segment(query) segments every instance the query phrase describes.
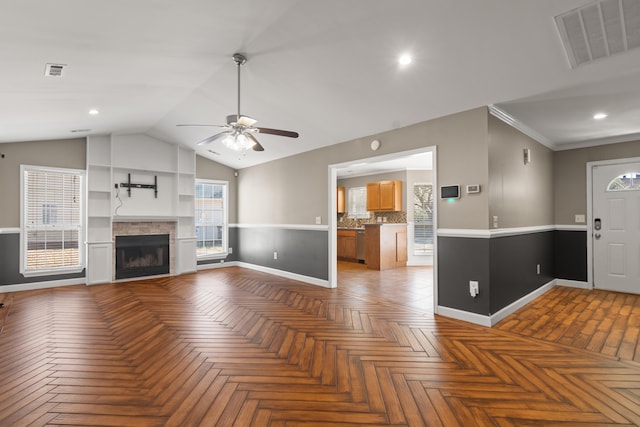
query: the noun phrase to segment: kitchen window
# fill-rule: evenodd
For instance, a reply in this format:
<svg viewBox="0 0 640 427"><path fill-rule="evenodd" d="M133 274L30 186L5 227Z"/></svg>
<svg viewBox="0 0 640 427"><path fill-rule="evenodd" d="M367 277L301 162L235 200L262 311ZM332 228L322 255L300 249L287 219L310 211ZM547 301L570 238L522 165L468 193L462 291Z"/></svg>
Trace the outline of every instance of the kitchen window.
<svg viewBox="0 0 640 427"><path fill-rule="evenodd" d="M201 259L208 258L216 258L225 257L228 252L228 182L224 181L202 180L196 180L195 197L195 215L196 251L197 257Z"/></svg>
<svg viewBox="0 0 640 427"><path fill-rule="evenodd" d="M21 230L20 253L20 272L25 276L41 276L45 275L77 273L84 269L84 247L82 240L84 233L84 202L84 178L85 174L83 170L51 168L21 165Z"/></svg>
<svg viewBox="0 0 640 427"><path fill-rule="evenodd" d="M348 215L349 218L370 218L370 213L366 209L367 194L366 193L366 187L352 187L348 189L347 195Z"/></svg>

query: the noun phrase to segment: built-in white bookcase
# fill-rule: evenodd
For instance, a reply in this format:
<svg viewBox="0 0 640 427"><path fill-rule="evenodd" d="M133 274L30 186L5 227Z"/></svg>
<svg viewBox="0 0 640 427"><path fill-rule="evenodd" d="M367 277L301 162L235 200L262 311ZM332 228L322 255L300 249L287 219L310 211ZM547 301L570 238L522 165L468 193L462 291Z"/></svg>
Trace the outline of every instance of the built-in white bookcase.
<svg viewBox="0 0 640 427"><path fill-rule="evenodd" d="M156 221L175 221L175 270L177 274L196 271L195 206L195 151L166 143L144 135L116 135L110 136L88 136L87 141L87 252L88 256L87 283L92 284L110 282L112 278L113 245L112 226L113 221L151 222ZM157 194L152 188L131 188L131 197L122 183L157 185Z"/></svg>

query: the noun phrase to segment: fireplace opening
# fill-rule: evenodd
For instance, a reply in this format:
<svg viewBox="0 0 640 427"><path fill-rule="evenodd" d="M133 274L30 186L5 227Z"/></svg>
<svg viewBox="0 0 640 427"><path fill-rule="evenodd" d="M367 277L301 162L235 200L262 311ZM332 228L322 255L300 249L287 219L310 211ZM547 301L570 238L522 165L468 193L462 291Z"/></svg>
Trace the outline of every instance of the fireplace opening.
<svg viewBox="0 0 640 427"><path fill-rule="evenodd" d="M170 274L169 245L169 234L163 234L161 235L136 235L116 236L116 279L122 279L166 274Z"/></svg>

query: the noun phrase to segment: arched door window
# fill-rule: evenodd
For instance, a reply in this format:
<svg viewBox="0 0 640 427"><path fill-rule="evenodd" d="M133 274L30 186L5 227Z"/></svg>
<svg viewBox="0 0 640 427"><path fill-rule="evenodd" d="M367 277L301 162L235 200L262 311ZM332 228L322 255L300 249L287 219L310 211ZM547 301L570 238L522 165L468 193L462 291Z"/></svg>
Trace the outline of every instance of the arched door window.
<svg viewBox="0 0 640 427"><path fill-rule="evenodd" d="M619 191L640 190L640 172L632 172L623 174L613 179L609 184L606 191Z"/></svg>

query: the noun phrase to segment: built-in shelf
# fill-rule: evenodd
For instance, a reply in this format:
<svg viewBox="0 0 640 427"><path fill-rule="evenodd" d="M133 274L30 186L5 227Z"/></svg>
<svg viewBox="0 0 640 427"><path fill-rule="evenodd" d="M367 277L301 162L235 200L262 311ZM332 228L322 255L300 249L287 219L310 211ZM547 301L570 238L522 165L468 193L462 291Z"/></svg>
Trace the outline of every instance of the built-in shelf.
<svg viewBox="0 0 640 427"><path fill-rule="evenodd" d="M124 222L175 222L175 239L181 242L175 246L176 263L175 268L177 274L195 271L196 263L195 244L195 152L190 149L166 143L144 135L120 135L116 136L88 136L87 141L87 219L88 271L88 284L112 281L112 234L113 223ZM147 188L132 188L130 194L123 188L115 189L115 184L128 183L129 175L132 184L157 184L157 192Z"/></svg>

